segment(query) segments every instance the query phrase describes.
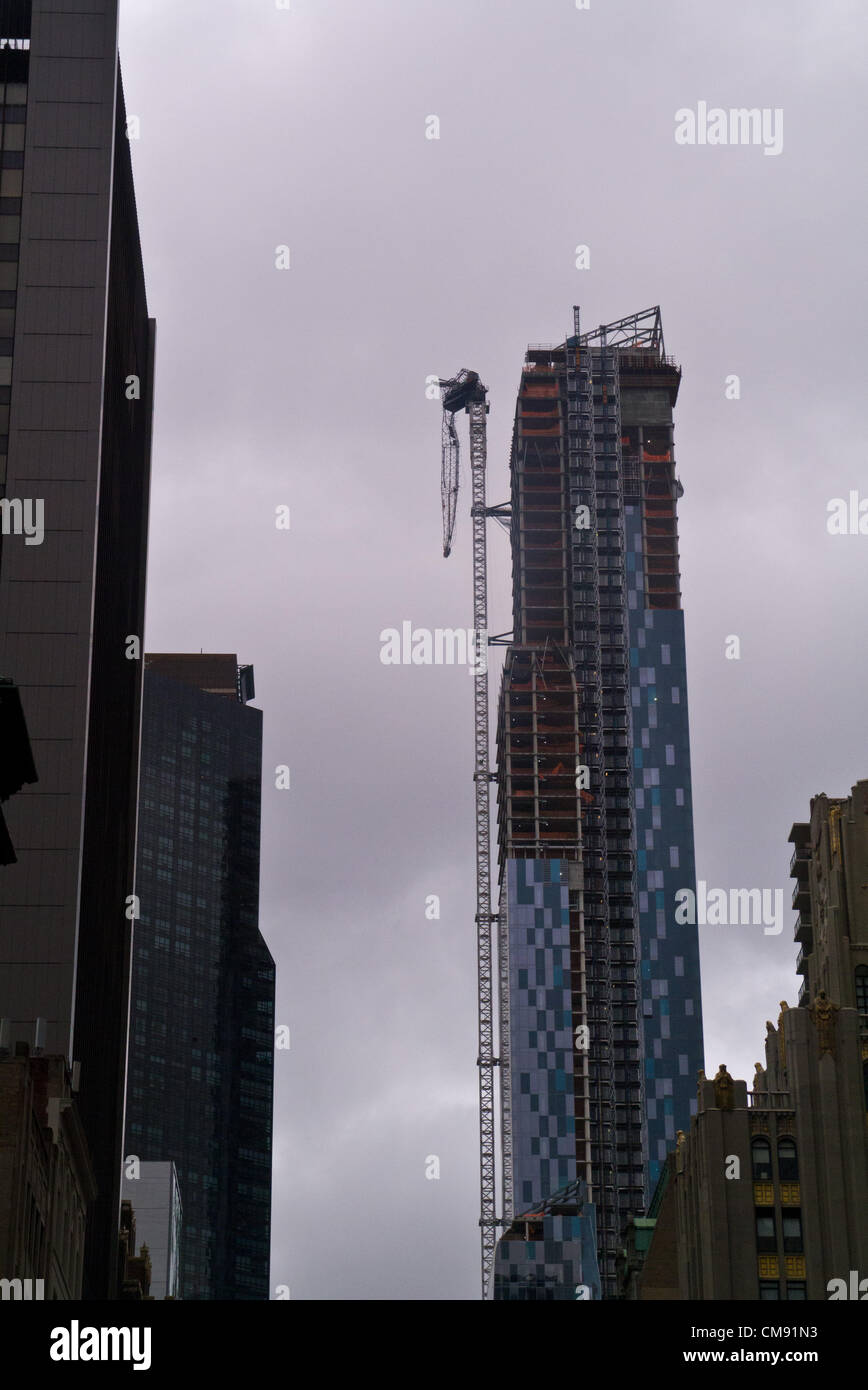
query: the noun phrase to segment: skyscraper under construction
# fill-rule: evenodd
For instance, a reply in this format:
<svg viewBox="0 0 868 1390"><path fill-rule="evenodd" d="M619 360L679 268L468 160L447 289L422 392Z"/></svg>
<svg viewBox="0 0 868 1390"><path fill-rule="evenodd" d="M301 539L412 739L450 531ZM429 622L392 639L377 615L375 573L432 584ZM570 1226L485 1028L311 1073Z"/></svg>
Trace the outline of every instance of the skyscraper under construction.
<svg viewBox="0 0 868 1390"><path fill-rule="evenodd" d="M582 1200L575 1204L574 1248L587 1250L589 1231L595 1230L601 1293L616 1294L615 1259L627 1213L642 1210L678 1128L688 1129L703 1059L697 930L674 922L675 892L695 885L684 627L681 605L676 508L682 489L675 473L671 420L682 373L665 351L659 307L582 334L576 309L572 334L560 346L529 347L522 372L511 454L511 527L513 562L513 631L505 662L498 720L498 837L500 872L501 1132L506 1230L495 1259L494 1297L575 1297L576 1254L556 1239L526 1241L544 1221L525 1221L570 1184L579 1184ZM585 1258L583 1283L596 1290Z"/></svg>

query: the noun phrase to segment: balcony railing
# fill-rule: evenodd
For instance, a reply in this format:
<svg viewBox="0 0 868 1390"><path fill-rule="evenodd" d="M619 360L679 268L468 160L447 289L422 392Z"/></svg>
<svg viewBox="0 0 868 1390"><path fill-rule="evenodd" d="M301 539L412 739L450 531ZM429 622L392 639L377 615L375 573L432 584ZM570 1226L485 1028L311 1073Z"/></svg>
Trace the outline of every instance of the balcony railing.
<svg viewBox="0 0 868 1390"><path fill-rule="evenodd" d="M751 1091L747 1093L748 1109L775 1111L794 1111L794 1106L791 1095L788 1091Z"/></svg>
<svg viewBox="0 0 868 1390"><path fill-rule="evenodd" d="M809 852L806 845L802 844L796 846L792 854L790 862L789 873L791 877L801 877L807 874L809 862Z"/></svg>

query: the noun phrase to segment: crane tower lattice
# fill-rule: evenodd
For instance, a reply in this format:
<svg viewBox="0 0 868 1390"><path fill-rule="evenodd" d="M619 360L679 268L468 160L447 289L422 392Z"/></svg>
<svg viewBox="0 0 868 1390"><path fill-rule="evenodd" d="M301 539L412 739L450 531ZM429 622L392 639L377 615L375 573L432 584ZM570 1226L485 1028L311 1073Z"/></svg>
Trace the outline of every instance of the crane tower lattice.
<svg viewBox="0 0 868 1390"><path fill-rule="evenodd" d="M453 416L463 409L468 413L470 426L470 462L472 497L473 609L476 662L474 676L474 763L476 863L476 925L478 976L478 1057L480 1125L480 1214L483 1299L487 1293L497 1236L495 1152L495 1067L500 1063L494 1052L493 983L493 929L499 917L491 911L489 721L487 659L488 644L487 617L486 501L486 389L475 372L463 370L453 378L440 380L443 404L441 493L443 508L443 556L450 555L455 524L458 492L459 442ZM504 986L501 980L501 1006Z"/></svg>

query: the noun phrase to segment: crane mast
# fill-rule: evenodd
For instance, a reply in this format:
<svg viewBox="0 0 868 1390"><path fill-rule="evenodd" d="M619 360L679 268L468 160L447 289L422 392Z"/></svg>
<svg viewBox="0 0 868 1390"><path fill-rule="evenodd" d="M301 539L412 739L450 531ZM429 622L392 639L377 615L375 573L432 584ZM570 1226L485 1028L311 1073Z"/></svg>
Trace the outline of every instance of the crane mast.
<svg viewBox="0 0 868 1390"><path fill-rule="evenodd" d="M469 414L470 458L472 498L473 616L476 660L474 675L474 763L476 862L476 921L478 984L478 1059L480 1127L480 1206L482 1297L486 1296L497 1238L495 1151L495 1094L494 1069L500 1060L494 1054L492 931L497 918L491 910L489 730L486 521L486 389L476 373L463 370L454 378L439 381L443 400L442 463L441 491L443 504L444 557L450 554L455 522L458 487L458 437L454 424L454 414L463 408ZM503 984L501 980L501 1004L503 1008Z"/></svg>

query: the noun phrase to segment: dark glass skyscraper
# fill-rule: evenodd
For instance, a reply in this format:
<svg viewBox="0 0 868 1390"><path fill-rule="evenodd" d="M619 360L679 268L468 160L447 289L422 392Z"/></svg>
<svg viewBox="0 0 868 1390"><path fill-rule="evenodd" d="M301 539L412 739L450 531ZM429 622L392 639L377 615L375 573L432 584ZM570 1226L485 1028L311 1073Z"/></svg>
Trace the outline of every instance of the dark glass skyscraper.
<svg viewBox="0 0 868 1390"><path fill-rule="evenodd" d="M695 887L683 618L680 605L672 415L681 373L664 351L659 309L581 335L576 311L575 334L559 346L528 348L517 405L511 464L514 636L506 655L498 728L501 971L509 976L509 1008L502 1011L504 1205L506 1213L531 1213L560 1189L579 1181L588 1195L580 1222L595 1219L603 1296L616 1291L615 1256L628 1212L642 1210L667 1148L695 1109L696 1072L703 1065L697 928L674 925L675 890ZM561 1263L556 1251L548 1252L549 1271Z"/></svg>
<svg viewBox="0 0 868 1390"><path fill-rule="evenodd" d="M234 655L149 655L146 659L137 871L140 912L134 947L127 1113L126 1153L147 1161L173 1161L177 1169L184 1215L181 1242L181 1298L268 1300L275 966L258 928L262 713L246 702L253 697L253 669L239 666Z"/></svg>
<svg viewBox="0 0 868 1390"><path fill-rule="evenodd" d="M89 1214L84 1279L87 1297L112 1298L116 1288L131 934L126 902L134 892L134 855L142 665L136 646L143 630L155 326L148 315L117 47L118 0L0 0L0 592L0 676L18 688L38 778L3 806L16 861L0 867L0 1017L4 1039L80 1063L78 1101L97 1181L97 1196Z"/></svg>

